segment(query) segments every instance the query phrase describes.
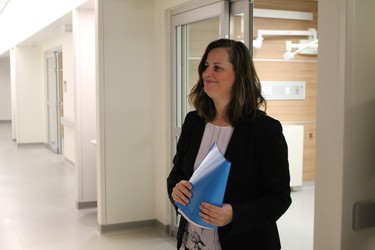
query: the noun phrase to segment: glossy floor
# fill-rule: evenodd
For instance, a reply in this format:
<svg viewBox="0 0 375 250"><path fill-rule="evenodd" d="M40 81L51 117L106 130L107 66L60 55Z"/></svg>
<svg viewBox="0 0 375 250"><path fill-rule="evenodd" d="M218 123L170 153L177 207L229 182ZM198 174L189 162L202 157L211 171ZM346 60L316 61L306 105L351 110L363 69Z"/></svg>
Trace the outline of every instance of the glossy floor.
<svg viewBox="0 0 375 250"><path fill-rule="evenodd" d="M74 210L75 196L75 186L74 169L65 165L61 156L53 153L43 146L18 146L11 140L11 125L7 122L0 122L0 250L7 250L144 250L148 249L157 250L164 250L175 249L175 238L151 228L146 228L112 232L101 235L97 234L96 209ZM313 214L313 204L314 184L308 184L292 193L293 203L291 207L283 217L278 221L283 247L287 250L312 250Z"/></svg>

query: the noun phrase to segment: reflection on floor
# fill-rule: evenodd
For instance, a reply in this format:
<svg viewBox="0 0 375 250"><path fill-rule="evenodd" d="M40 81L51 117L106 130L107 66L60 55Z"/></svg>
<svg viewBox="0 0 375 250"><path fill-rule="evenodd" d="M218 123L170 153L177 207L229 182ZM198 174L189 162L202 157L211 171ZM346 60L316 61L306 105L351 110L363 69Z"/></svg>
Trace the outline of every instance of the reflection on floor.
<svg viewBox="0 0 375 250"><path fill-rule="evenodd" d="M0 250L127 250L164 250L175 249L175 238L150 228L146 228L113 232L102 235L97 234L96 209L86 209L78 211L74 211L75 197L75 185L74 170L64 164L62 156L54 154L48 149L42 146L22 146L18 147L12 142L11 133L11 124L7 122L0 122ZM287 250L312 250L313 212L313 206L314 184L306 184L299 190L292 193L293 203L291 207L283 217L278 221L283 248Z"/></svg>

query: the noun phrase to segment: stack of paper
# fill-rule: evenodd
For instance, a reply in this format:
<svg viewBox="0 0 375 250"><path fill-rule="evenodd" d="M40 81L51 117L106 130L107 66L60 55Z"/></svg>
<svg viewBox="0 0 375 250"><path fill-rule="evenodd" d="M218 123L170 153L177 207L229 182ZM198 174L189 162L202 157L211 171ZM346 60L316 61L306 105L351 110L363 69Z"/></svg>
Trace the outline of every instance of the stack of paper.
<svg viewBox="0 0 375 250"><path fill-rule="evenodd" d="M199 207L203 201L217 206L222 206L223 201L228 177L230 169L231 163L226 160L215 143L214 143L206 156L192 176L189 181L193 187L190 191L192 195L188 204L184 206L177 202L174 203L178 208L179 213L185 217L190 223L200 227L213 229L217 229L217 227L202 221L198 213L200 212Z"/></svg>

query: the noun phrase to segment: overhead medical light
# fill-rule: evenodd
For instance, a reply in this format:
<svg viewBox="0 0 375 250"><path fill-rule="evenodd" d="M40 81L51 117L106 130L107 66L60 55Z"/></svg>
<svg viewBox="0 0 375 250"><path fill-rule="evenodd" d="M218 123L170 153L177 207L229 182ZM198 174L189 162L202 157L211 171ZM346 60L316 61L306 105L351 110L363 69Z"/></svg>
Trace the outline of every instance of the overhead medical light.
<svg viewBox="0 0 375 250"><path fill-rule="evenodd" d="M253 47L256 48L261 48L262 46L263 36L307 36L309 40L313 39L317 39L317 31L314 29L309 29L307 30L258 30L257 37L253 42Z"/></svg>
<svg viewBox="0 0 375 250"><path fill-rule="evenodd" d="M293 59L295 54L299 53L304 54L316 55L318 51L318 45L317 32L314 28L306 30L258 30L257 37L253 42L253 48L257 49L261 48L265 36L307 36L307 40L300 40L300 43L294 44L290 41L286 41L286 49L284 55L284 59L287 60ZM298 49L294 52L292 52L293 47L294 48Z"/></svg>
<svg viewBox="0 0 375 250"><path fill-rule="evenodd" d="M317 55L318 51L318 39L315 39L311 41L307 41L305 40L301 42L303 43L296 44L292 44L292 42L290 41L286 41L286 51L283 56L284 59L287 60L292 60L296 54L302 54ZM297 48L298 49L293 52L292 51L293 48Z"/></svg>

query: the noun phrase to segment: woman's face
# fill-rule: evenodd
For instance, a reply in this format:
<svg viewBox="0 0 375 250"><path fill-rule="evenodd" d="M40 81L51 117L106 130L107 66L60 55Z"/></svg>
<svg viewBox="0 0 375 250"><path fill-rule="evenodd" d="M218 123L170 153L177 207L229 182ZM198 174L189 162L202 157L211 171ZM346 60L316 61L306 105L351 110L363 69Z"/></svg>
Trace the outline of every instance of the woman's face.
<svg viewBox="0 0 375 250"><path fill-rule="evenodd" d="M207 59L205 63L205 69L202 73L202 77L204 82L204 90L207 95L216 103L221 103L225 105L229 103L232 97L231 91L235 80L235 74L233 69L233 65L229 62L229 55L226 48L216 48L211 50L208 54Z"/></svg>

